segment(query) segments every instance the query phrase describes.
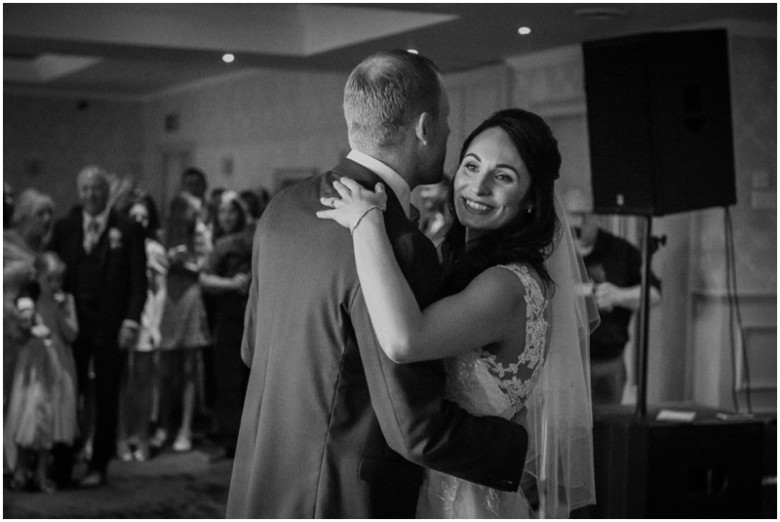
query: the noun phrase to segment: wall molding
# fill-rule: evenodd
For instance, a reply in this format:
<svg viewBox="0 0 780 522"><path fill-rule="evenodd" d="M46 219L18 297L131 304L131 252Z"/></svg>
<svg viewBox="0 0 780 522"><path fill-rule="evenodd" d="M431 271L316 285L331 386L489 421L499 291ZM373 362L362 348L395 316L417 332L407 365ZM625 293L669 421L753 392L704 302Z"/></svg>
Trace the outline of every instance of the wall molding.
<svg viewBox="0 0 780 522"><path fill-rule="evenodd" d="M718 289L714 290L706 289L696 289L691 292L691 296L695 299L701 300L720 301L727 301L730 297L729 293L725 290ZM737 296L740 301L770 301L776 303L777 301L777 292L771 292L749 291L747 292L737 292Z"/></svg>
<svg viewBox="0 0 780 522"><path fill-rule="evenodd" d="M78 91L72 91L39 87L26 88L22 87L8 87L3 89L3 94L7 95L39 98L105 100L105 101L145 103L167 97L217 86L234 81L255 77L263 73L264 69L254 68L247 68L239 71L235 71L199 80L179 84L149 93L129 94L123 94L108 92Z"/></svg>
<svg viewBox="0 0 780 522"><path fill-rule="evenodd" d="M258 68L248 68L237 71L234 71L223 74L189 82L185 82L174 86L165 88L155 92L146 94L140 97L142 101L147 102L154 101L163 98L222 85L229 82L238 81L248 78L253 78L262 74L265 70Z"/></svg>
<svg viewBox="0 0 780 522"><path fill-rule="evenodd" d="M19 96L37 98L74 99L102 100L120 102L131 102L146 103L169 97L205 89L249 78L254 78L267 73L277 73L290 72L286 69L243 68L243 69L192 81L185 82L148 93L128 94L122 94L109 92L75 91L56 89L48 89L44 87L5 87L3 91L4 95ZM322 71L292 71L304 74L332 74Z"/></svg>
<svg viewBox="0 0 780 522"><path fill-rule="evenodd" d="M79 91L67 91L59 89L51 89L43 87L28 88L11 86L3 88L3 95L19 97L38 98L68 100L101 100L115 102L140 103L144 101L144 95L134 95L105 92Z"/></svg>

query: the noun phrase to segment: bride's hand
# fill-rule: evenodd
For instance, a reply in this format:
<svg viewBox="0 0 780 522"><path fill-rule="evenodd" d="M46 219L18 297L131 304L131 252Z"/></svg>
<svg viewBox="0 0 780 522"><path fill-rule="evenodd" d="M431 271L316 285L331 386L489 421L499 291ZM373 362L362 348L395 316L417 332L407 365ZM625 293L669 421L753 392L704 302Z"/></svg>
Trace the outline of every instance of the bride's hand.
<svg viewBox="0 0 780 522"><path fill-rule="evenodd" d="M340 197L321 197L321 203L325 206L330 207L330 210L317 211L317 217L323 219L332 219L352 232L366 214L374 208L384 211L386 206L387 196L382 183L377 183L374 191L366 189L350 178L344 177L334 182L333 187L338 193Z"/></svg>

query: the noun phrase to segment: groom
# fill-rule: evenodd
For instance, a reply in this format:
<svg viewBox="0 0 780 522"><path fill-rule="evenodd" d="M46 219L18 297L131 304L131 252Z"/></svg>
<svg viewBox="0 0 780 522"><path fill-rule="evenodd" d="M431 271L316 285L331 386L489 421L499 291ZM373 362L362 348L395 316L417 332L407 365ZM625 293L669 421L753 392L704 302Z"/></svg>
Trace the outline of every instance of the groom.
<svg viewBox="0 0 780 522"><path fill-rule="evenodd" d="M528 439L524 429L499 418L471 416L444 398L444 372L440 361L398 365L389 360L378 346L359 285L349 233L334 222L317 219L321 196L335 196L331 182L345 175L370 188L382 180L389 188L385 220L389 238L402 268L422 307L437 299L438 264L434 248L411 221L416 210L409 205L409 191L416 186L440 181L448 136L448 99L435 66L427 59L401 50L373 54L354 69L345 87L344 102L351 152L333 170L285 189L272 199L256 229L253 257L253 277L246 313L242 357L251 369L228 500L228 518L413 518L425 466L492 488L517 491Z"/></svg>

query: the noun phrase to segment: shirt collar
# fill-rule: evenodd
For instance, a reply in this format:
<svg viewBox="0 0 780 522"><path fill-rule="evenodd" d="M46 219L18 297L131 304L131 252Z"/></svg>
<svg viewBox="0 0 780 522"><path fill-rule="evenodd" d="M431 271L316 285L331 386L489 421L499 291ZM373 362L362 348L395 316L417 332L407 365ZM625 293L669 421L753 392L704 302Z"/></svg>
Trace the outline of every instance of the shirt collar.
<svg viewBox="0 0 780 522"><path fill-rule="evenodd" d="M406 216L411 219L411 211L410 196L411 190L408 183L393 169L375 158L364 153L353 149L348 153L347 158L359 164L375 173L387 184L397 197L403 209Z"/></svg>

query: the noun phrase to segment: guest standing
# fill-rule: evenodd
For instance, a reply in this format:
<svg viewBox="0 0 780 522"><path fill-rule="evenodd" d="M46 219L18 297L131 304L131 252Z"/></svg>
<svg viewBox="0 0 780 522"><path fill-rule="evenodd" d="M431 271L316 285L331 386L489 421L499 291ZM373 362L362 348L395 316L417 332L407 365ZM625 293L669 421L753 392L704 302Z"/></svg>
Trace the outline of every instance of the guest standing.
<svg viewBox="0 0 780 522"><path fill-rule="evenodd" d="M192 167L188 167L182 174L180 181L182 191L191 195L200 200L201 204L205 204L205 197L208 186L205 173L199 169Z"/></svg>
<svg viewBox="0 0 780 522"><path fill-rule="evenodd" d="M269 195L267 190L261 187L256 191L248 189L240 192L239 195L245 204L248 211L250 224L254 224L259 220L269 201Z"/></svg>
<svg viewBox="0 0 780 522"><path fill-rule="evenodd" d="M184 191L172 200L163 239L168 255L169 266L166 284L166 293L160 325L160 355L162 384L161 397L161 420L165 430L178 429L173 445L175 451L189 451L192 447L192 433L200 359L203 349L211 343L208 323L199 282L199 276L205 261L203 250L205 227L201 217L201 200ZM174 419L179 405L181 413L178 421Z"/></svg>
<svg viewBox="0 0 780 522"><path fill-rule="evenodd" d="M18 351L20 345L18 341L25 337L19 329L19 320L15 300L23 286L37 277L34 262L48 240L52 230L54 203L50 197L34 189L27 189L20 194L13 211L12 228L3 230L3 353L4 357L3 392L3 404L5 413Z"/></svg>
<svg viewBox="0 0 780 522"><path fill-rule="evenodd" d="M5 456L14 475L10 485L11 490L19 490L33 484L45 493L52 493L56 489L47 476L47 461L52 446L54 419L53 397L54 393L52 385L56 378L55 355L52 350L48 329L41 323L36 304L40 290L37 281L29 281L22 289L16 303L22 340L12 382L12 388L7 413L4 420L4 444Z"/></svg>
<svg viewBox="0 0 780 522"><path fill-rule="evenodd" d="M226 189L220 188L215 188L208 194L208 182L205 172L195 167L189 167L181 175L181 191L195 197L199 203L200 221L204 226L196 238L200 244L196 246L199 254L204 260L214 244L213 231L216 210L213 204L219 198L214 194L219 194ZM204 422L207 431L214 425L212 411L213 391L215 387L213 371L213 347L209 345L202 347L199 351L196 373L196 396L197 400L196 411L196 419ZM213 329L214 305L209 296L203 295L203 300L209 325L209 330ZM163 429L157 442L165 438L165 433Z"/></svg>
<svg viewBox="0 0 780 522"><path fill-rule="evenodd" d="M629 339L629 325L633 315L639 308L641 297L641 275L642 257L638 249L627 241L604 230L599 216L593 212L591 201L577 189L566 193L566 204L570 213L579 251L583 258L589 276L593 285L592 292L599 310L601 324L591 333L590 344L591 379L591 392L593 405L610 405L621 404L627 379L627 372L623 354ZM652 272L650 278L650 305L655 306L661 302L661 282Z"/></svg>
<svg viewBox="0 0 780 522"><path fill-rule="evenodd" d="M157 421L159 408L159 370L158 366L160 339L160 323L165 296L165 280L168 264L165 249L157 238L159 229L159 219L154 200L147 194L136 194L128 203L124 212L143 227L145 235L148 286L146 302L142 313L138 343L127 350L120 393L119 438L117 445L117 452L121 460L146 461L150 455L149 433L152 420Z"/></svg>
<svg viewBox="0 0 780 522"><path fill-rule="evenodd" d="M14 208L10 185L4 184L6 222L3 234L3 354L4 358L3 399L3 413L5 418L17 357L25 336L20 327L20 319L15 302L21 288L35 277L34 259L47 241L52 230L54 204L50 197L41 193L34 189L27 189L21 193ZM4 472L10 471L6 457L4 457ZM7 219L10 211L11 218Z"/></svg>
<svg viewBox="0 0 780 522"><path fill-rule="evenodd" d="M106 483L108 463L115 453L121 361L120 347L134 346L137 341L141 313L146 299L147 281L143 230L139 224L124 217L108 206L109 186L106 170L90 165L78 173L77 182L80 204L65 218L56 223L50 247L65 261L67 268L64 289L74 295L80 331L74 346L80 395L84 394L91 359L95 377L95 421L94 450L89 462L87 474L80 481L81 487L96 487ZM72 454L54 456L61 461L63 472L59 480L69 480L72 468Z"/></svg>
<svg viewBox="0 0 780 522"><path fill-rule="evenodd" d="M38 276L35 292L37 299L30 291L24 308L17 299L17 307L30 321L30 329L26 331L27 341L15 370L9 413L5 423L6 443L16 443L8 448L11 461L16 454L18 465L11 486L15 490L27 484L26 472L32 472L33 457L38 457L37 469L33 481L40 490L49 493L56 489L55 483L49 479L48 462L49 452L55 444L71 448L77 433L77 401L76 370L71 345L78 333L78 327L74 297L62 290L66 266L55 253L47 252L36 259L35 265Z"/></svg>
<svg viewBox="0 0 780 522"><path fill-rule="evenodd" d="M78 432L77 399L78 399L77 372L72 346L78 336L78 323L74 296L63 289L67 268L62 260L53 252L46 252L35 261L41 291L38 303L38 312L43 324L49 329L49 339L55 355L56 378L53 384L54 395L53 400L54 415L53 440L55 446L72 447Z"/></svg>
<svg viewBox="0 0 780 522"><path fill-rule="evenodd" d="M241 345L243 334L244 314L251 275L252 244L254 227L248 225L248 214L238 194L233 191L226 191L221 196L217 212L217 222L225 234L216 241L200 279L204 291L213 298L215 312L213 333L214 345L214 371L216 383L213 410L217 426L217 438L229 457L234 454L249 371L241 359Z"/></svg>

